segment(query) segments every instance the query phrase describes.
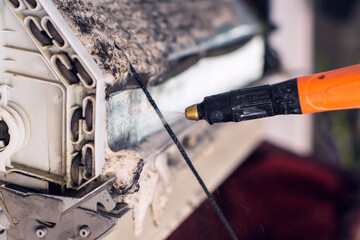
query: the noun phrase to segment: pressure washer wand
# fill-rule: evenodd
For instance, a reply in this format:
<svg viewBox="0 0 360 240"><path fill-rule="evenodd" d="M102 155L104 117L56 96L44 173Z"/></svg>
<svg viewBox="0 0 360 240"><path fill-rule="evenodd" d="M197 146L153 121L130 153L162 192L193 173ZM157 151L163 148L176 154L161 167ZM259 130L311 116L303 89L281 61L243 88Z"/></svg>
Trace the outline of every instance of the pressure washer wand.
<svg viewBox="0 0 360 240"><path fill-rule="evenodd" d="M285 114L303 114L328 111L348 109L360 108L360 64L340 69L299 77L286 81L271 85L266 85L236 90L216 95L205 97L202 103L193 105L186 108L185 113L187 119L197 121L203 119L210 124L222 122L237 122Z"/></svg>

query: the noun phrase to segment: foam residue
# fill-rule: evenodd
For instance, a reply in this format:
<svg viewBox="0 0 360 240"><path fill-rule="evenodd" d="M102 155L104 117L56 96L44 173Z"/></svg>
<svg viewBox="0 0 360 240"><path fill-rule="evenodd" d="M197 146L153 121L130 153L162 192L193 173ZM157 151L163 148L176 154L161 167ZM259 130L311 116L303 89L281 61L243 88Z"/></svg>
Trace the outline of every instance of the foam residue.
<svg viewBox="0 0 360 240"><path fill-rule="evenodd" d="M101 176L101 177L105 177L116 176L116 181L113 185L115 191L116 191L120 194L126 194L138 191L139 187L138 180L143 169L144 165L144 161L140 153L132 150L124 150L114 153L108 147L105 152L106 159Z"/></svg>
<svg viewBox="0 0 360 240"><path fill-rule="evenodd" d="M167 160L165 156L160 156L156 158L150 158L148 162L145 165L142 173L139 180L139 184L141 190L135 193L124 196L123 201L127 203L132 209L133 216L134 222L134 235L139 236L143 229L143 224L146 213L148 208L151 207L151 211L153 220L155 225L158 225L160 220L161 215L166 206L167 200L167 196L170 192L174 181L173 176L170 172L172 171L167 164Z"/></svg>
<svg viewBox="0 0 360 240"><path fill-rule="evenodd" d="M140 235L143 229L143 223L148 208L151 207L151 211L153 219L155 225L158 225L162 213L166 206L167 200L167 196L171 191L173 184L175 174L170 174L175 170L169 167L166 156L164 155L160 155L155 158L151 156L144 161L140 153L133 150L124 150L117 152L113 152L107 147L105 152L106 154L106 160L101 178L107 178L116 176L116 180L113 186L113 190L119 194L123 195L122 201L127 204L132 210L134 225L134 234L138 236Z"/></svg>

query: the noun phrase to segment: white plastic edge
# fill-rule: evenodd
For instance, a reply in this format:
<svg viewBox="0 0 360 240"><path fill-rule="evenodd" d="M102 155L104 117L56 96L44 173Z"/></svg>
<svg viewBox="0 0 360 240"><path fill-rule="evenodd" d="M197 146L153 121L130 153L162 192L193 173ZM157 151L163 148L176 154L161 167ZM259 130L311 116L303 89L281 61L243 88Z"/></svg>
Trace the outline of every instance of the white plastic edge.
<svg viewBox="0 0 360 240"><path fill-rule="evenodd" d="M101 174L104 165L105 159L104 148L105 150L106 114L105 87L105 77L100 69L91 56L60 13L52 2L51 0L38 0L42 5L45 10L67 40L78 56L87 67L87 68L96 79L96 91L95 124L95 134L94 138L95 156L95 177Z"/></svg>

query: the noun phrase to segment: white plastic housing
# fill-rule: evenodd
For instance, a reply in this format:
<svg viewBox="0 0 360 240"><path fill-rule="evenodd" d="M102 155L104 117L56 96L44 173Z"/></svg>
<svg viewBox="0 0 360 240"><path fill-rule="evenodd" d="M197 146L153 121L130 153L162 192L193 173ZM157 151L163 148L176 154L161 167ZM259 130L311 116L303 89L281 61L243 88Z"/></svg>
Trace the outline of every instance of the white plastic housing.
<svg viewBox="0 0 360 240"><path fill-rule="evenodd" d="M26 0L19 0L18 8L8 0L0 0L0 95L5 97L0 100L0 120L3 119L9 127L10 141L4 151L0 152L0 171L7 172L11 171L23 173L73 188L79 188L101 173L104 162L105 124L105 87L103 74L90 55L50 0L38 0L35 9ZM78 184L74 184L71 179L71 171L72 157L79 153L83 154L91 145L92 155L92 173L90 179L85 179ZM93 84L87 84L80 74L76 74L79 81L73 85L59 69L58 60L68 69L73 68L74 61L78 61L93 80ZM71 123L72 115L77 108L82 109L82 115L79 121L79 139L75 140L71 131ZM92 124L91 130L85 126L85 111L86 105L90 100L93 105ZM34 34L32 27L34 24L38 30L46 33L51 39L51 44L43 44ZM65 42L61 44L53 38L47 24L49 20Z"/></svg>

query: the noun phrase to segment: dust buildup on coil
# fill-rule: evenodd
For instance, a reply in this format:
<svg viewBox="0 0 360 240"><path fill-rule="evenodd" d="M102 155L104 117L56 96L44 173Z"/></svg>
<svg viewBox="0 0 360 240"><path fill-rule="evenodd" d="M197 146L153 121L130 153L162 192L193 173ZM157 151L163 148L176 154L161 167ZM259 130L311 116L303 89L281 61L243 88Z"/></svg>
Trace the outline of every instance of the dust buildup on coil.
<svg viewBox="0 0 360 240"><path fill-rule="evenodd" d="M190 49L198 44L203 39L216 35L217 31L235 20L238 21L238 17L228 0L203 0L199 1L185 0L154 1L132 0L53 0L55 5L104 73L110 73L114 81L109 84L116 82L126 88L128 81L129 66L128 61L114 51L114 42L122 49L138 72L149 76L148 84L152 85L153 81L157 83L162 82L166 72L172 67L169 60L171 54L182 49Z"/></svg>

